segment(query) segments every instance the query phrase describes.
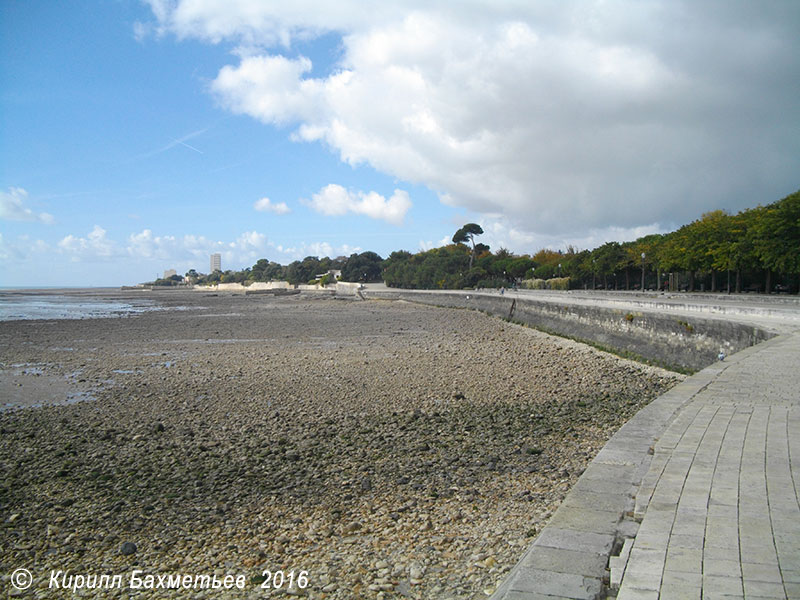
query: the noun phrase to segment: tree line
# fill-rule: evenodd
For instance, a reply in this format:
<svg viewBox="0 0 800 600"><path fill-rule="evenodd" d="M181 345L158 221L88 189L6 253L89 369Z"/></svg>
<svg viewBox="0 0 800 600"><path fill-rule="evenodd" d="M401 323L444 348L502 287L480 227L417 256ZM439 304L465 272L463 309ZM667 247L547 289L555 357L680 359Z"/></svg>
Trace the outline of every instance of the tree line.
<svg viewBox="0 0 800 600"><path fill-rule="evenodd" d="M246 284L254 282L285 281L293 285L313 283L329 283L334 280L333 271L341 271L340 280L345 281L369 283L382 281L383 258L374 252L368 251L346 257L342 256L335 258L309 256L286 265L260 258L253 266L238 271L234 270L218 271L208 274L200 274L193 269L186 273L186 279L189 284L204 285L219 283L239 283Z"/></svg>
<svg viewBox="0 0 800 600"><path fill-rule="evenodd" d="M427 289L449 289L503 287L541 282L552 282L547 286L562 289L656 289L720 291L797 292L800 287L800 194L799 190L777 202L731 214L721 210L705 213L699 219L667 234L652 234L627 243L608 242L592 250L580 251L571 247L564 251L542 249L532 255L516 255L502 248L493 253L489 246L475 241L484 232L478 224L468 223L454 233L452 244L416 253L400 250L393 252L385 260L372 251L331 259L310 256L284 266L261 258L252 268L201 275L193 271L186 274L192 283L237 282L283 280L293 284L315 282L331 270L341 270L341 280L355 282L385 282L389 287Z"/></svg>
<svg viewBox="0 0 800 600"><path fill-rule="evenodd" d="M649 235L630 242L608 242L592 250L579 251L571 247L564 251L543 249L532 255L514 255L503 249L493 254L486 245L474 243L477 224L467 224L453 236L454 244L414 254L403 251L393 252L384 263L384 280L388 286L407 288L461 288L508 286L536 280L558 282L553 287L568 287L574 289L656 289L720 291L797 292L800 286L800 190L773 204L744 210L734 215L718 210L703 214L701 218L670 233Z"/></svg>

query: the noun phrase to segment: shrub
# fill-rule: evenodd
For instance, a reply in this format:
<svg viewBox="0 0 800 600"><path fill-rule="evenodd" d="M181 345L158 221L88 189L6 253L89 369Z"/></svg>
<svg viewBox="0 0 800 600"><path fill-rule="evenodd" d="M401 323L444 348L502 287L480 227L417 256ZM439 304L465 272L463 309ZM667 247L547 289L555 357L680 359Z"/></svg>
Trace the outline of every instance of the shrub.
<svg viewBox="0 0 800 600"><path fill-rule="evenodd" d="M521 287L524 289L535 289L533 290L542 289L546 289L546 284L545 280L541 279L526 279L521 282Z"/></svg>

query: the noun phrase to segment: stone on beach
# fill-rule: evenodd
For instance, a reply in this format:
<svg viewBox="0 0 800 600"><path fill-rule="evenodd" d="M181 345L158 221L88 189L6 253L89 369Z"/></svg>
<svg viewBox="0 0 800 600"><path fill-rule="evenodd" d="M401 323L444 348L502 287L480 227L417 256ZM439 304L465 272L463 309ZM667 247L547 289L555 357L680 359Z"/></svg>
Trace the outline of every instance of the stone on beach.
<svg viewBox="0 0 800 600"><path fill-rule="evenodd" d="M36 363L45 376L83 378L96 399L56 406L0 412L0 461L7 475L0 488L4 513L2 559L5 563L82 572L124 572L132 561L150 573L243 573L250 579L265 570L308 571L308 597L400 596L470 598L491 587L518 560L530 542L529 532L539 530L607 438L641 407L682 378L478 313L382 301L360 302L298 296L207 296L176 293L160 296L165 304L187 309L155 311L120 319L0 323L1 364ZM246 591L258 598L258 584ZM69 544L76 552L58 552Z"/></svg>

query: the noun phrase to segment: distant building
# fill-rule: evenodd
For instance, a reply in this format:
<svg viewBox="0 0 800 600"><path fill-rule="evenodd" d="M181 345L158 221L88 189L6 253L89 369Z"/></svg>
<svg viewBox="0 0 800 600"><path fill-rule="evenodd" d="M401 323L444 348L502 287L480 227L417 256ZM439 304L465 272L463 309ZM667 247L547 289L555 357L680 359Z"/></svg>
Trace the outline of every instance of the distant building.
<svg viewBox="0 0 800 600"><path fill-rule="evenodd" d="M175 269L167 269L169 270L165 270L163 275L163 279L168 279L173 276L177 275L177 273Z"/></svg>
<svg viewBox="0 0 800 600"><path fill-rule="evenodd" d="M341 275L342 271L335 269L331 269L325 273L319 274L314 277L317 279L321 279L327 275L330 275L335 281L339 281L341 279Z"/></svg>
<svg viewBox="0 0 800 600"><path fill-rule="evenodd" d="M210 273L213 273L215 271L221 271L221 254L215 253L210 255Z"/></svg>

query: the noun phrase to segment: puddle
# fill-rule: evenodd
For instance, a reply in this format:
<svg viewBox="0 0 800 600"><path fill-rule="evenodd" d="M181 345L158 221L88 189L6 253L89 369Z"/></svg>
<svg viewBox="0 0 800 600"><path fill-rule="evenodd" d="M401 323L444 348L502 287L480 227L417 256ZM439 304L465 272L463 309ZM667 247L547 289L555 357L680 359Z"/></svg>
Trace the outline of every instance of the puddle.
<svg viewBox="0 0 800 600"><path fill-rule="evenodd" d="M68 375L52 374L47 374L43 366L18 368L23 365L18 365L16 369L0 369L0 397L3 401L0 405L0 411L29 407L38 407L52 405L67 405L79 402L96 399L94 392L88 385L77 381L73 373Z"/></svg>

